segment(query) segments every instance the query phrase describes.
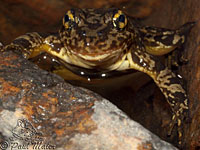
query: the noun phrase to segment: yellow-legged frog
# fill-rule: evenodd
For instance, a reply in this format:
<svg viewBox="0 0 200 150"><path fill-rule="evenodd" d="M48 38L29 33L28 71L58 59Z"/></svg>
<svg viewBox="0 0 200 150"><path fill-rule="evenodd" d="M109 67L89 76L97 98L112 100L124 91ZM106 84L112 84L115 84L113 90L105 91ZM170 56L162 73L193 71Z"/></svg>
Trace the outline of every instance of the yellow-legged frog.
<svg viewBox="0 0 200 150"><path fill-rule="evenodd" d="M6 46L3 50L14 49L22 53L25 58L31 59L45 52L52 56L66 68L80 76L89 76L104 77L110 74L108 72L116 71L137 70L145 73L151 77L164 95L172 110L173 114L169 129L169 135L174 127L177 123L178 134L180 139L182 138L182 122L187 115L189 110L189 101L186 92L181 83L180 79L169 68L162 64L156 56L167 54L183 44L185 41L187 35L194 24L193 22L187 23L175 30L160 28L144 26L139 25L133 18L126 15L120 10L115 8L111 8L109 9L74 9L68 10L63 18L62 27L57 34L51 35L44 37L35 32L33 33L28 33L15 39L12 43Z"/></svg>

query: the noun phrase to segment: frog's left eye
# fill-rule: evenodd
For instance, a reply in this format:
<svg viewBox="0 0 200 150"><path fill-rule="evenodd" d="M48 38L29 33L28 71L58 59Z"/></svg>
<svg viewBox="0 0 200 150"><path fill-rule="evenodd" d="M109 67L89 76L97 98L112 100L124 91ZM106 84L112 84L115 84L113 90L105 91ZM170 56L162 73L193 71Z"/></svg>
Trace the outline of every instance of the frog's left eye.
<svg viewBox="0 0 200 150"><path fill-rule="evenodd" d="M73 25L77 23L77 19L75 18L74 11L72 10L71 10L67 11L67 12L63 18L63 25L65 28L66 29L71 29L72 26L73 28Z"/></svg>
<svg viewBox="0 0 200 150"><path fill-rule="evenodd" d="M117 13L114 14L113 19L113 23L114 27L119 28L117 29L121 29L125 28L125 27L127 24L127 19L125 15L126 14L122 14L124 13L120 10L118 10Z"/></svg>

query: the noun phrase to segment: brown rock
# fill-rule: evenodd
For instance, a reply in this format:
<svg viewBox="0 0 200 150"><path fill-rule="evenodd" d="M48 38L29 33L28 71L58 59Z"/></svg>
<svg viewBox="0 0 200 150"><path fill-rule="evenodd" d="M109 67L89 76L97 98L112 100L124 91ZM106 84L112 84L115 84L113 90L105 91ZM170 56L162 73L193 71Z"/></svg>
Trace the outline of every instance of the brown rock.
<svg viewBox="0 0 200 150"><path fill-rule="evenodd" d="M15 149L23 148L32 149L45 147L50 149L83 150L105 149L112 150L129 150L133 149L137 150L151 150L155 149L160 150L164 149L172 150L176 148L162 141L156 136L145 129L139 124L129 119L125 114L112 104L98 95L88 90L70 85L64 82L64 80L57 76L42 70L30 62L9 51L0 54L0 136L1 148L8 146L9 147ZM12 144L17 142L17 145Z"/></svg>

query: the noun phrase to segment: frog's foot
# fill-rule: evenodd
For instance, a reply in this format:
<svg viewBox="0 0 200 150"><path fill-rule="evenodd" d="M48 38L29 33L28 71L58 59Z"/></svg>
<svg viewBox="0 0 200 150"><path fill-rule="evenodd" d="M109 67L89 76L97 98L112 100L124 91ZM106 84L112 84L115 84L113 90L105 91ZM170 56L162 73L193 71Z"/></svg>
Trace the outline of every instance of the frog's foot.
<svg viewBox="0 0 200 150"><path fill-rule="evenodd" d="M188 59L182 54L182 50L181 52L178 48L177 50L173 51L167 55L165 57L165 67L166 65L169 69L173 69L177 70L179 66L181 66L188 63Z"/></svg>
<svg viewBox="0 0 200 150"><path fill-rule="evenodd" d="M178 142L180 146L181 144L183 139L182 138L183 132L183 128L182 123L186 116L187 118L189 114L188 113L188 107L184 106L185 105L181 105L180 104L179 109L178 111L174 111L171 122L170 121L168 135L170 136L172 133L172 131L177 124L178 140L179 138Z"/></svg>

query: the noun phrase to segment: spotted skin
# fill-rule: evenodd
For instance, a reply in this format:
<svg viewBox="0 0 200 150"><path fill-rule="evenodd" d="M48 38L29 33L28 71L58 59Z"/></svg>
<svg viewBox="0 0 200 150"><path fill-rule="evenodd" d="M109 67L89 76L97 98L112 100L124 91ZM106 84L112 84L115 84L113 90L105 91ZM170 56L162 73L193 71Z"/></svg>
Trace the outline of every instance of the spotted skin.
<svg viewBox="0 0 200 150"><path fill-rule="evenodd" d="M186 116L188 117L189 102L188 99L186 92L183 88L180 82L180 81L174 73L166 67L165 67L156 59L147 53L145 53L136 50L132 52L132 60L133 58L132 68L137 68L137 70L144 72L150 76L151 76L162 92L163 93L173 112L172 122L170 123L169 130L168 134L170 135L175 124L177 123L178 127L179 141L180 139L179 144L181 144L182 132L181 125L182 119L183 121ZM144 67L139 67L141 66L146 66ZM140 60L142 59L143 61Z"/></svg>
<svg viewBox="0 0 200 150"><path fill-rule="evenodd" d="M136 25L134 19L125 15L121 10L113 8L109 9L74 9L67 11L63 19L63 25L58 34L48 36L44 38L37 33L28 33L25 35L19 37L10 44L4 48L4 50L11 49L17 50L23 54L25 58L30 59L45 52L56 57L59 62L65 67L71 70L74 69L68 66L74 66L93 71L95 70L100 74L105 72L129 70L134 69L146 73L153 79L164 95L170 106L173 113L172 120L170 124L169 135L176 124L177 124L178 128L179 141L181 142L182 134L182 122L187 115L188 111L189 103L186 92L175 74L168 68L162 64L156 56L157 55L163 55L168 53L184 43L187 35L194 24L193 22L185 24L176 30L165 29L161 28L141 26ZM75 73L79 74L76 69Z"/></svg>
<svg viewBox="0 0 200 150"><path fill-rule="evenodd" d="M149 53L153 55L163 55L168 53L173 50L177 47L181 46L185 41L186 40L186 36L190 30L193 25L195 24L194 22L190 22L185 24L178 29L176 30L172 30L168 29L151 27L147 26L145 27L139 28L139 30L141 33L145 47L145 50Z"/></svg>

